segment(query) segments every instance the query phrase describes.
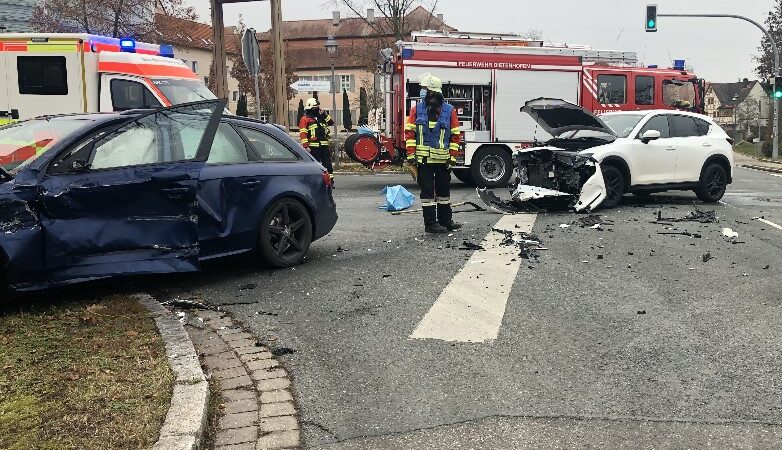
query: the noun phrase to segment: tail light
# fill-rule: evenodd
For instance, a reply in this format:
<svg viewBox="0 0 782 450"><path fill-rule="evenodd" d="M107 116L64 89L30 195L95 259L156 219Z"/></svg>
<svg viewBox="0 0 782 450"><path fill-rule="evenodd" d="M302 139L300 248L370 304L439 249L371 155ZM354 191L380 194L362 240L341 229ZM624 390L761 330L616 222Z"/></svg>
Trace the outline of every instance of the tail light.
<svg viewBox="0 0 782 450"><path fill-rule="evenodd" d="M322 175L323 181L327 188L332 188L333 186L332 180L332 176L326 171L324 171Z"/></svg>
<svg viewBox="0 0 782 450"><path fill-rule="evenodd" d="M732 145L734 145L735 141L733 138L727 137L726 140Z"/></svg>

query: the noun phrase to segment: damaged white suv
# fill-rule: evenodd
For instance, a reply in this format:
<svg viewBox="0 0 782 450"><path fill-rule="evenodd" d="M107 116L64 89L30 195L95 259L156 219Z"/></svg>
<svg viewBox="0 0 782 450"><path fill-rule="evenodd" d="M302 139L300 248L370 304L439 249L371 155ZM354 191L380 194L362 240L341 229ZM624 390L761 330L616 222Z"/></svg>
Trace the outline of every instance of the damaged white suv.
<svg viewBox="0 0 782 450"><path fill-rule="evenodd" d="M657 110L608 113L597 117L587 110L563 100L541 98L527 102L521 111L527 113L554 138L546 142L514 154L520 177L513 196L514 203L568 201L570 206L579 211L615 207L627 191L640 196L670 190L693 190L703 202L715 202L722 198L727 185L732 182L733 153L731 139L720 127L706 116L677 110Z"/></svg>

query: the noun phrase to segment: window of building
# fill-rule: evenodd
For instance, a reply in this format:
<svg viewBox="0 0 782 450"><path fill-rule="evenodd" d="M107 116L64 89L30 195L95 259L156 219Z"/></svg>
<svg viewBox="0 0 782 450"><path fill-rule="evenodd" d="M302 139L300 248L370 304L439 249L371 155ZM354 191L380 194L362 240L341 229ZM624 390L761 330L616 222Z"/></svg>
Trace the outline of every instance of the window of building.
<svg viewBox="0 0 782 450"><path fill-rule="evenodd" d="M208 86L209 84L209 80L208 76L204 76L204 84Z"/></svg>
<svg viewBox="0 0 782 450"><path fill-rule="evenodd" d="M353 92L354 88L354 75L339 75L340 90L343 91Z"/></svg>
<svg viewBox="0 0 782 450"><path fill-rule="evenodd" d="M238 91L233 91L232 96L232 101L238 101Z"/></svg>
<svg viewBox="0 0 782 450"><path fill-rule="evenodd" d="M654 105L654 77L650 76L635 76L635 103L638 105Z"/></svg>
<svg viewBox="0 0 782 450"><path fill-rule="evenodd" d="M627 77L624 75L609 75L605 74L598 76L598 99L601 104L622 104L626 103L627 81Z"/></svg>
<svg viewBox="0 0 782 450"><path fill-rule="evenodd" d="M17 56L17 63L18 86L20 94L47 95L68 95L66 60L65 56Z"/></svg>
<svg viewBox="0 0 782 450"><path fill-rule="evenodd" d="M714 98L712 97L708 97L707 100L707 104L712 105L714 104Z"/></svg>
<svg viewBox="0 0 782 450"><path fill-rule="evenodd" d="M191 64L192 70L195 73L199 72L198 71L198 62L196 61L192 61L192 66Z"/></svg>

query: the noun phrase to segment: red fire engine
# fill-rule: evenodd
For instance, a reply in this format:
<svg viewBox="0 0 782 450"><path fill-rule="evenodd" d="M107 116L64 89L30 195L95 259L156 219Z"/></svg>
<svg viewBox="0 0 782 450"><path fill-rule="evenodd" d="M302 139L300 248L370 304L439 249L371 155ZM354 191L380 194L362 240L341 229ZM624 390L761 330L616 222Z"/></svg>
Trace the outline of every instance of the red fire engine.
<svg viewBox="0 0 782 450"><path fill-rule="evenodd" d="M587 47L525 40L515 36L503 35L422 32L413 34L413 41L400 43L393 59L393 68L385 78L386 103L384 132L377 137L357 134L350 137L346 143L347 154L369 167L402 162L404 153L404 122L410 109L419 99L418 77L429 72L443 80L443 97L457 108L463 134L463 154L453 172L464 183L495 187L506 185L512 173L511 153L537 142L551 138L519 110L525 101L539 97L560 98L580 105L597 113L612 111L656 109L684 109L703 112L704 82L684 67L683 61L677 61L675 68L638 67L636 53L594 50Z"/></svg>

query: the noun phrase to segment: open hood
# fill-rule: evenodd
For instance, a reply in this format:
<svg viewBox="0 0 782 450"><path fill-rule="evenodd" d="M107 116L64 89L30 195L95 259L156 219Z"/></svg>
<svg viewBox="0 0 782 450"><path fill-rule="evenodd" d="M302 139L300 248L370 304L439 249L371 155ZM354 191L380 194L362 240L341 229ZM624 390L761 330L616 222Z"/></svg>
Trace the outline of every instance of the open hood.
<svg viewBox="0 0 782 450"><path fill-rule="evenodd" d="M614 132L601 120L589 111L579 106L560 99L544 98L537 98L526 102L520 111L528 114L547 132L555 137L570 131L586 130L600 132L615 136Z"/></svg>

